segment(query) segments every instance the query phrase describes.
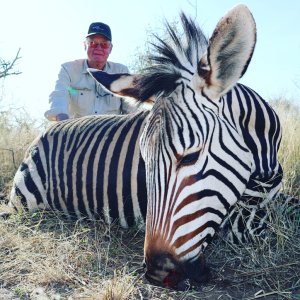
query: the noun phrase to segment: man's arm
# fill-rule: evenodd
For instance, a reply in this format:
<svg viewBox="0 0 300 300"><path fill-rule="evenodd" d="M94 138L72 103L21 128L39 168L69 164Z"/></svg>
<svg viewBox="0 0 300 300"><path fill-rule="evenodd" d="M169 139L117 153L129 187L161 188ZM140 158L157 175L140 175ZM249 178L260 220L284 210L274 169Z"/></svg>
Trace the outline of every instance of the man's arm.
<svg viewBox="0 0 300 300"><path fill-rule="evenodd" d="M57 114L55 120L56 121L62 121L68 119L69 119L69 115L67 114L61 113L63 114Z"/></svg>
<svg viewBox="0 0 300 300"><path fill-rule="evenodd" d="M46 111L44 115L48 120L53 121L59 121L64 120L69 118L69 105L70 97L68 89L70 86L70 77L66 69L62 65L60 71L58 75L58 79L56 82L54 91L50 95L49 97L50 109Z"/></svg>

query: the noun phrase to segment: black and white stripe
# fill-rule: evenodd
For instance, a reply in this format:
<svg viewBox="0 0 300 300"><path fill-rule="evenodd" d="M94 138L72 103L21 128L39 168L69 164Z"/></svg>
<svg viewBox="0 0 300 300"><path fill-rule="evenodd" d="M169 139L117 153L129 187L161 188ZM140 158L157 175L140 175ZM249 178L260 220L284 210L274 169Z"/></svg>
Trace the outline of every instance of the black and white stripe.
<svg viewBox="0 0 300 300"><path fill-rule="evenodd" d="M145 183L144 163L140 155L138 140L144 127L144 123L147 112L142 112L135 115L127 116L95 116L61 122L52 126L43 133L30 148L27 155L16 174L10 202L17 208L22 204L26 209L49 208L64 211L66 215L86 216L92 219L104 216L107 222L118 219L123 227L127 227L139 219L143 220L145 216L147 199Z"/></svg>
<svg viewBox="0 0 300 300"><path fill-rule="evenodd" d="M182 14L184 37L179 36L168 24L169 41L158 40L155 46L157 54L152 57L153 66L147 69L143 75L116 74L112 75L96 70L89 70L96 80L111 92L123 97L134 97L140 102L147 102L154 106L149 112L141 112L135 115L89 117L60 123L51 127L34 143L16 175L12 192L12 201L17 207L18 201L29 208L50 207L80 216L85 215L91 218L104 215L107 221L118 218L124 228L140 217L146 217L145 255L146 277L152 282L166 286L175 286L181 280L188 277L200 281L207 273L203 258L203 251L220 228L227 228L230 240L244 241L253 236L260 235L268 216L266 206L277 194L281 186L282 172L277 156L281 138L280 122L275 112L256 92L236 82L245 73L252 56L256 40L256 26L250 11L243 5L238 5L221 18L209 42L195 23Z"/></svg>

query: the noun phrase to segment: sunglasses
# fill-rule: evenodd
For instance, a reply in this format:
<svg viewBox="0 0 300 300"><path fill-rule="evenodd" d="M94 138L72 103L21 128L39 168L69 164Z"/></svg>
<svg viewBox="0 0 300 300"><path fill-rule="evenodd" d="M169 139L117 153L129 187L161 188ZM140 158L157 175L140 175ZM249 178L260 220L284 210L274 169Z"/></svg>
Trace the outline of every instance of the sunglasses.
<svg viewBox="0 0 300 300"><path fill-rule="evenodd" d="M93 48L97 48L99 45L102 49L106 49L110 48L111 44L111 42L109 41L100 42L92 41L88 41L87 43L89 47Z"/></svg>

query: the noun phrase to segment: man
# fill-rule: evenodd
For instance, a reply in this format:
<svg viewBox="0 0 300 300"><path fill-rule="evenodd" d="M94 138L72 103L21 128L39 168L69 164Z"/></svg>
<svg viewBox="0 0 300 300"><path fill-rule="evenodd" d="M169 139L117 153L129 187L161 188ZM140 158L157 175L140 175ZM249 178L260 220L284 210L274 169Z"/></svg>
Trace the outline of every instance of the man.
<svg viewBox="0 0 300 300"><path fill-rule="evenodd" d="M55 121L59 121L71 118L75 118L93 114L119 114L128 113L133 110L123 99L115 97L103 89L91 76L87 71L87 67L102 70L108 73L129 73L128 68L124 65L108 61L108 58L112 50L112 37L110 27L102 22L97 22L90 24L84 45L87 55L87 59L80 59L62 64L54 90L49 97L50 109L45 112L45 116L48 120Z"/></svg>

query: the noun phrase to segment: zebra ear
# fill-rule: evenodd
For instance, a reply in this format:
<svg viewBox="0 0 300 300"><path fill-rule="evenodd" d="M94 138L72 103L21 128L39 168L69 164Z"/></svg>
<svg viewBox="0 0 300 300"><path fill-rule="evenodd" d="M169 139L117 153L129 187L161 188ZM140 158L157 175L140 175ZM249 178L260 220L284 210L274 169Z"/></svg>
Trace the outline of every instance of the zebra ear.
<svg viewBox="0 0 300 300"><path fill-rule="evenodd" d="M97 69L88 68L87 70L96 81L98 82L106 89L111 93L121 97L130 97L139 100L139 96L137 86L136 88L138 78L140 78L136 75L132 75L125 73L111 74L101 71Z"/></svg>
<svg viewBox="0 0 300 300"><path fill-rule="evenodd" d="M205 55L200 60L197 67L197 72L194 84L196 88L201 89L208 98L212 99L217 99L228 91L243 75L246 71L252 57L256 42L256 25L253 17L248 8L244 5L240 4L231 9L218 23L209 42L209 46Z"/></svg>

